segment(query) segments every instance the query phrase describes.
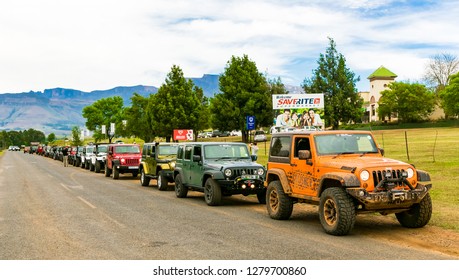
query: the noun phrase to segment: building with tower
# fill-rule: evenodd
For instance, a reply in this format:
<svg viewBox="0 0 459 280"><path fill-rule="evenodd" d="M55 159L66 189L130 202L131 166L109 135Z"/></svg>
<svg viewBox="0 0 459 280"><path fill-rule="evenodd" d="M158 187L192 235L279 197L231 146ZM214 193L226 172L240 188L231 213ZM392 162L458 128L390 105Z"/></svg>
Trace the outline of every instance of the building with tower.
<svg viewBox="0 0 459 280"><path fill-rule="evenodd" d="M378 103L381 96L381 92L387 89L389 84L395 81L397 75L389 70L383 66L381 66L366 78L370 81L370 92L361 92L360 95L364 99L365 113L364 118L364 122L370 122L379 120L378 111Z"/></svg>

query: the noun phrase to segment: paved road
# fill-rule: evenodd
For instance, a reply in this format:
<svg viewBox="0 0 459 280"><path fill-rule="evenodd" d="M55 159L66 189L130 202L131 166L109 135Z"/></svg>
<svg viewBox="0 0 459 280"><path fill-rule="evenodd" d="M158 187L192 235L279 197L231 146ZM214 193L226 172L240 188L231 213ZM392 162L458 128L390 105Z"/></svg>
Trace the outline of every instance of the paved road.
<svg viewBox="0 0 459 280"><path fill-rule="evenodd" d="M306 260L329 259L453 259L450 255L377 237L378 234L389 235L404 229L390 219L375 224L371 218L358 218L352 235L341 237L329 236L322 231L316 209L310 206L296 205L292 219L285 221L277 221L269 218L264 205L258 204L255 197L234 196L224 199L224 206L210 207L205 204L202 194L190 192L188 198L178 199L173 191L159 192L155 186L141 187L139 180L123 174L119 181L76 167L63 167L61 162L35 155L25 154L21 152L5 152L0 161L0 260L30 259L130 259L134 260L145 259L157 260L164 259L219 259L258 260L265 259L282 260L291 259Z"/></svg>

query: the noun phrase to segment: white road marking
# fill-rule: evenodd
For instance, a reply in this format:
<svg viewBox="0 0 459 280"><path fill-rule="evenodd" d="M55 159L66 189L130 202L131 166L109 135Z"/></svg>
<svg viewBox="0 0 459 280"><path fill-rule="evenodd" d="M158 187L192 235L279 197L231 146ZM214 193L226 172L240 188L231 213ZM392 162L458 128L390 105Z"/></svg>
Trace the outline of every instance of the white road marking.
<svg viewBox="0 0 459 280"><path fill-rule="evenodd" d="M69 191L71 191L67 186L62 183L60 185L64 188Z"/></svg>
<svg viewBox="0 0 459 280"><path fill-rule="evenodd" d="M98 208L92 204L81 197L79 196L76 197L78 198L87 205L93 209L94 209Z"/></svg>

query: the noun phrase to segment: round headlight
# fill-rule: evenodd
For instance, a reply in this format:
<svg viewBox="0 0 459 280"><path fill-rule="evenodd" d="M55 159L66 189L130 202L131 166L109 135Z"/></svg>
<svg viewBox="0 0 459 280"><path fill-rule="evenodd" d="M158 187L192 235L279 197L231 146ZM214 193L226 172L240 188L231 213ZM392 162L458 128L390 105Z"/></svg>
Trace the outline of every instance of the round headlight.
<svg viewBox="0 0 459 280"><path fill-rule="evenodd" d="M264 169L263 168L259 168L258 171L258 175L260 176L264 175Z"/></svg>
<svg viewBox="0 0 459 280"><path fill-rule="evenodd" d="M410 178L409 179L413 177L414 175L414 170L411 168L407 168L406 173L407 171L408 177L406 178Z"/></svg>
<svg viewBox="0 0 459 280"><path fill-rule="evenodd" d="M365 170L361 172L360 175L360 179L363 181L367 181L369 179L370 175L368 171Z"/></svg>
<svg viewBox="0 0 459 280"><path fill-rule="evenodd" d="M174 168L175 168L176 162L171 162L171 167Z"/></svg>
<svg viewBox="0 0 459 280"><path fill-rule="evenodd" d="M224 172L225 176L230 177L232 174L232 170L230 169L226 169Z"/></svg>

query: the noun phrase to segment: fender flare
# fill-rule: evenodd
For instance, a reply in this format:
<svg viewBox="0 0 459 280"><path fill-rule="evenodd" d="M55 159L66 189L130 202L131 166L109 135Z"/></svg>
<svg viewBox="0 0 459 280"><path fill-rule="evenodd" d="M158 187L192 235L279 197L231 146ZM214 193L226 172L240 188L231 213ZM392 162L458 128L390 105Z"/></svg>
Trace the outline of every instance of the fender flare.
<svg viewBox="0 0 459 280"><path fill-rule="evenodd" d="M429 182L431 181L430 174L428 172L421 170L416 169L418 170L416 170L417 174L417 178L418 182Z"/></svg>
<svg viewBox="0 0 459 280"><path fill-rule="evenodd" d="M331 172L323 175L320 180L318 190L319 197L321 195L322 191L326 189L327 188L327 184L330 180L338 182L341 186L345 188L354 187L360 187L360 181L356 175L352 173L336 172Z"/></svg>
<svg viewBox="0 0 459 280"><path fill-rule="evenodd" d="M279 168L271 168L273 169L269 169L266 175L266 180L265 187L267 187L267 186L270 182L278 180L280 181L284 191L287 194L291 194L292 192L287 176L284 170Z"/></svg>

